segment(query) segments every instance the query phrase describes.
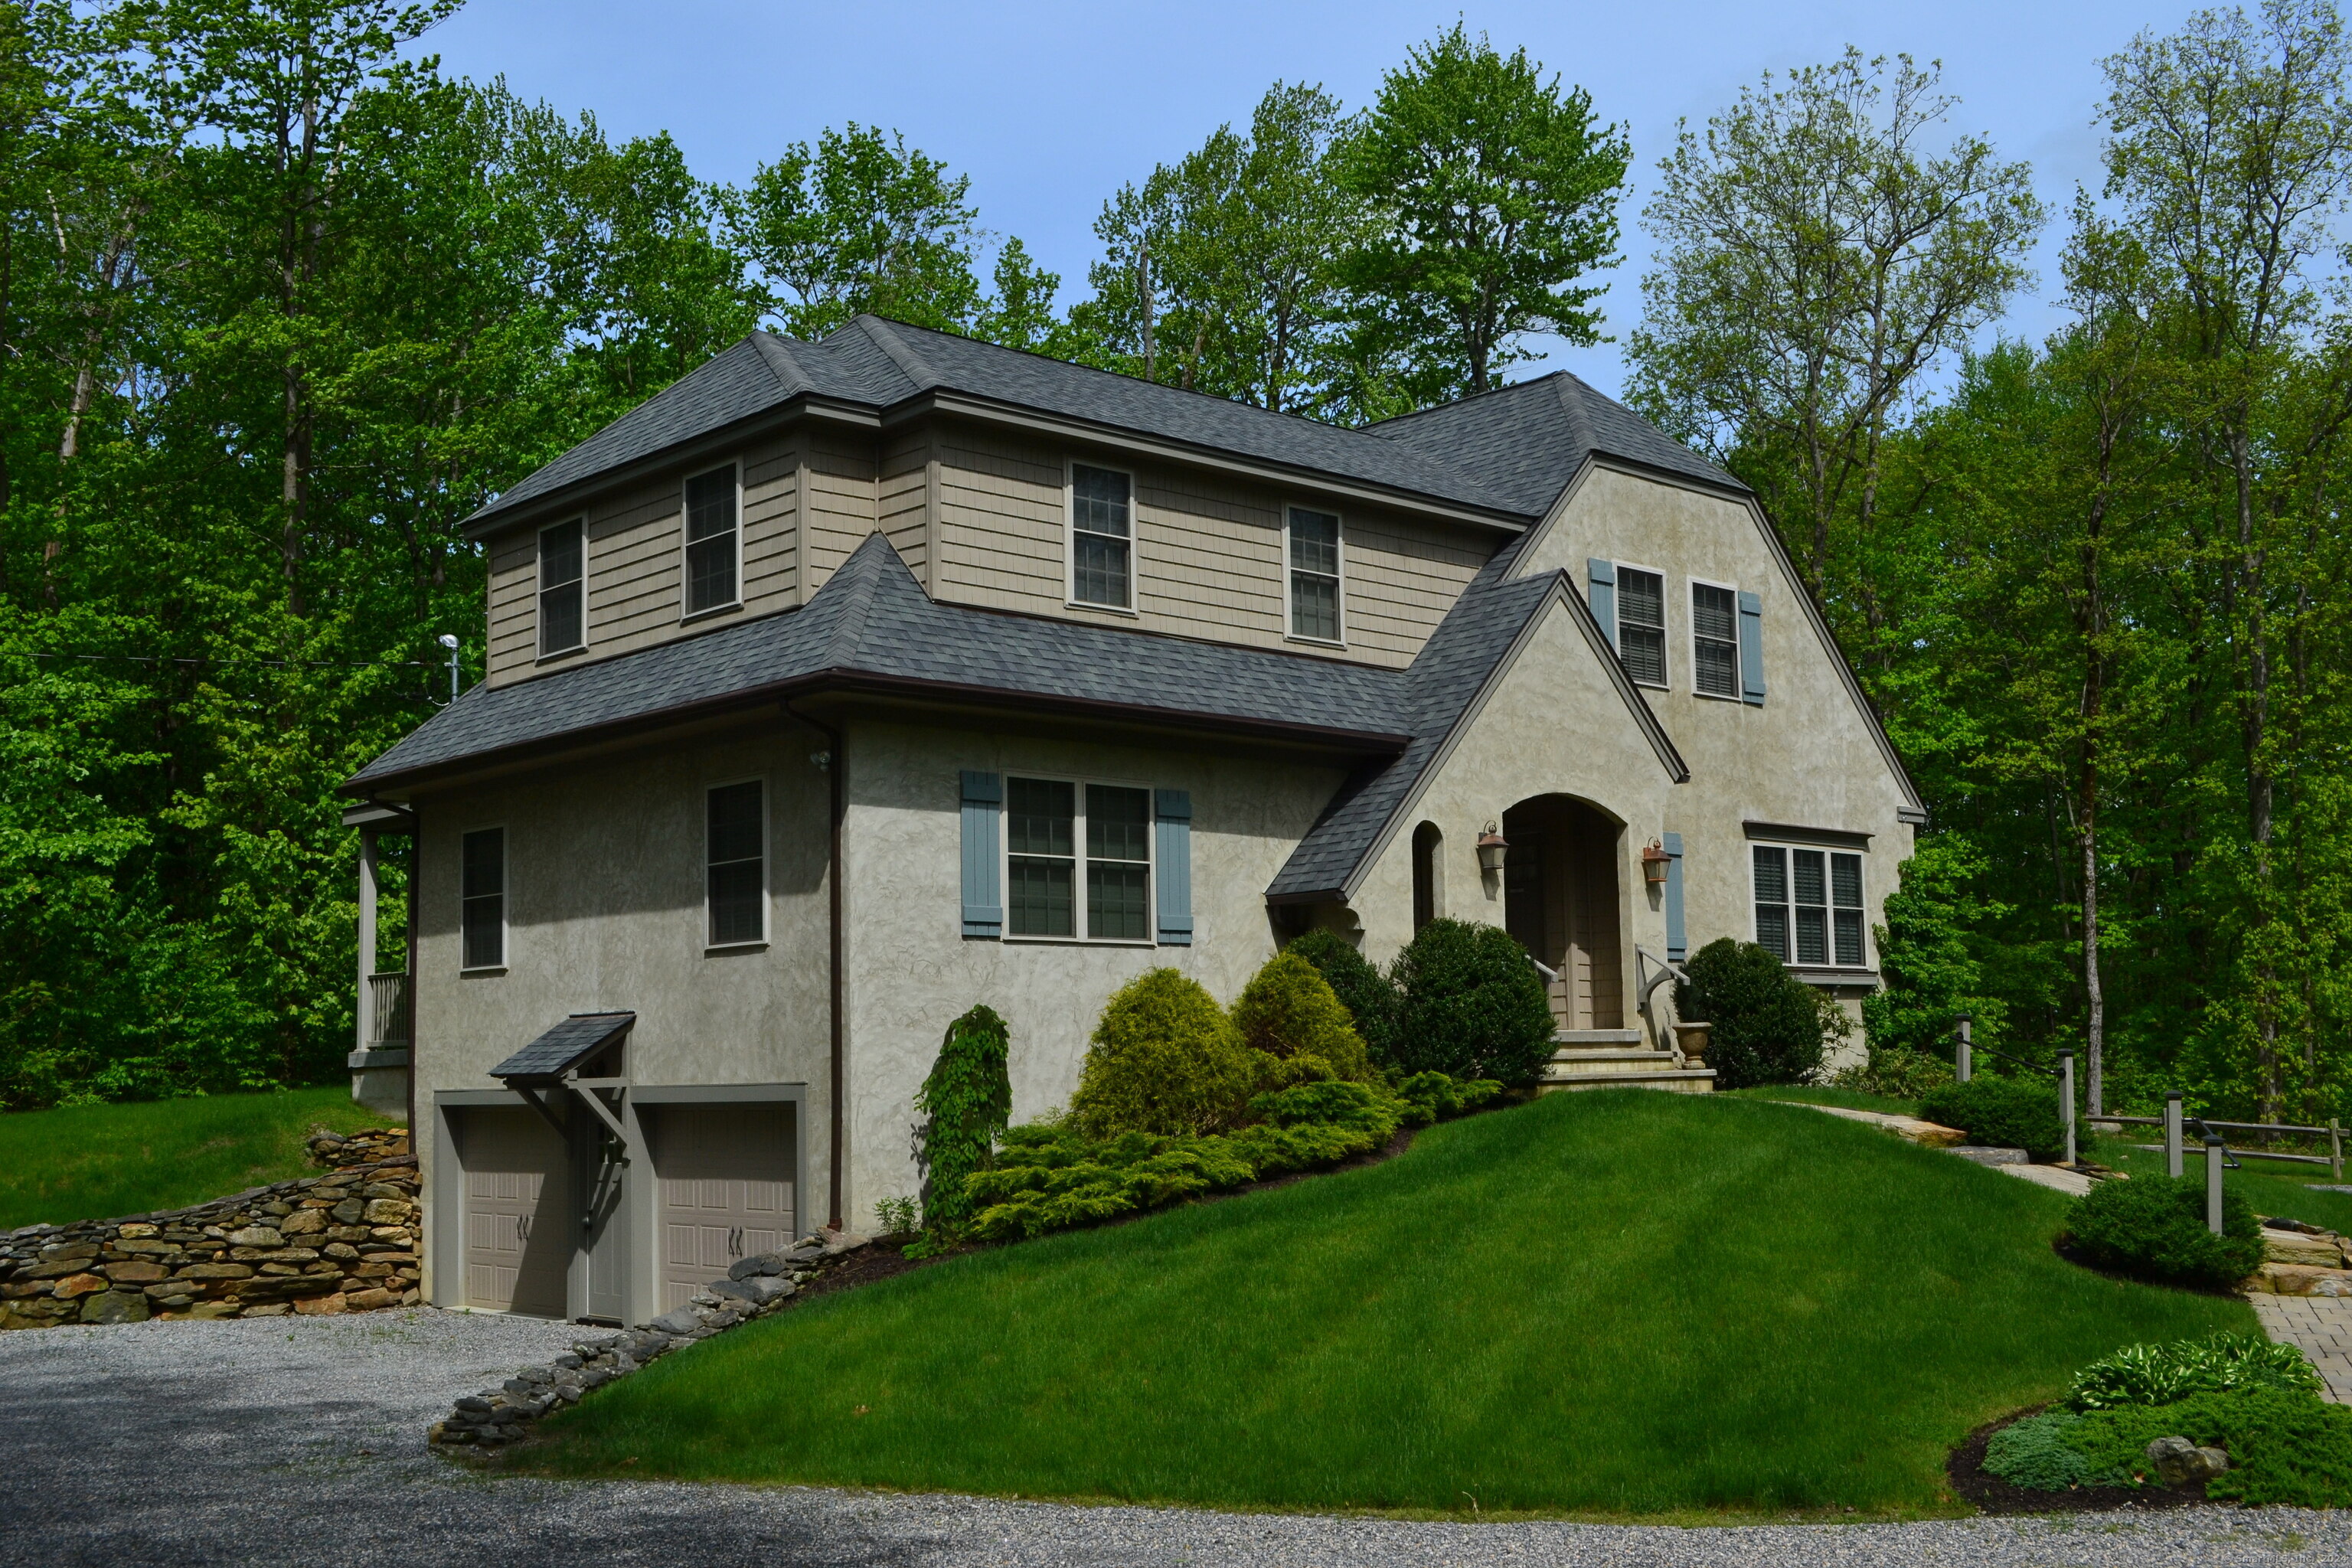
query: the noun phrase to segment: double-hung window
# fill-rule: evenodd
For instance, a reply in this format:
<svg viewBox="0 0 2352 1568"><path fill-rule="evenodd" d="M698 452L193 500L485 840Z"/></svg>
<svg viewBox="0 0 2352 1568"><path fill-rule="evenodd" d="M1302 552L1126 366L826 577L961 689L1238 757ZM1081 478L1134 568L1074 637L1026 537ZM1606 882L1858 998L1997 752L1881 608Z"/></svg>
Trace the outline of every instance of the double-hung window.
<svg viewBox="0 0 2352 1568"><path fill-rule="evenodd" d="M538 565L539 654L543 657L576 649L583 645L584 629L584 552L583 521L574 520L542 529L539 535Z"/></svg>
<svg viewBox="0 0 2352 1568"><path fill-rule="evenodd" d="M1667 681L1664 634L1663 577L1661 574L1620 564L1616 570L1616 596L1619 655L1630 677L1638 683L1663 687Z"/></svg>
<svg viewBox="0 0 2352 1568"><path fill-rule="evenodd" d="M693 476L685 480L685 615L690 616L734 605L738 599L740 538L736 467L731 464Z"/></svg>
<svg viewBox="0 0 2352 1568"><path fill-rule="evenodd" d="M1337 515L1293 506L1287 511L1290 630L1295 637L1336 643L1342 641L1340 554L1340 520Z"/></svg>
<svg viewBox="0 0 2352 1568"><path fill-rule="evenodd" d="M1856 968L1864 965L1862 860L1860 854L1759 845L1752 847L1757 942L1783 961L1800 965Z"/></svg>
<svg viewBox="0 0 2352 1568"><path fill-rule="evenodd" d="M507 889L504 828L489 827L464 833L461 839L461 967L467 970L494 969L504 965Z"/></svg>
<svg viewBox="0 0 2352 1568"><path fill-rule="evenodd" d="M1133 608L1133 514L1131 476L1124 472L1073 463L1071 469L1070 595L1074 603L1123 609Z"/></svg>
<svg viewBox="0 0 2352 1568"><path fill-rule="evenodd" d="M1691 601L1695 691L1698 694L1736 699L1741 695L1739 687L1736 593L1732 588L1696 582L1691 584Z"/></svg>
<svg viewBox="0 0 2352 1568"><path fill-rule="evenodd" d="M1130 786L1013 776L1005 780L1006 917L1008 936L1128 942L1150 941L1152 805L1150 790Z"/></svg>
<svg viewBox="0 0 2352 1568"><path fill-rule="evenodd" d="M753 780L708 789L706 799L706 872L707 943L714 947L762 942L767 937L764 863L765 834L762 784Z"/></svg>

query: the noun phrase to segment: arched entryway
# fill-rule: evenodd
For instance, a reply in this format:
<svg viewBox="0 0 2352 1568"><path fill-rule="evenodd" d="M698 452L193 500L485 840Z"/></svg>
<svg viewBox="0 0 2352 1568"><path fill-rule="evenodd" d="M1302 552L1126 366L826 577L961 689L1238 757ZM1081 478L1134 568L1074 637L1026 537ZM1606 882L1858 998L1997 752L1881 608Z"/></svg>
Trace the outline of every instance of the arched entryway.
<svg viewBox="0 0 2352 1568"><path fill-rule="evenodd" d="M1555 794L1524 800L1506 813L1501 827L1507 845L1504 873L1507 929L1528 951L1562 977L1554 993L1554 1010L1568 1030L1614 1029L1624 1027L1619 873L1621 824L1587 802Z"/></svg>

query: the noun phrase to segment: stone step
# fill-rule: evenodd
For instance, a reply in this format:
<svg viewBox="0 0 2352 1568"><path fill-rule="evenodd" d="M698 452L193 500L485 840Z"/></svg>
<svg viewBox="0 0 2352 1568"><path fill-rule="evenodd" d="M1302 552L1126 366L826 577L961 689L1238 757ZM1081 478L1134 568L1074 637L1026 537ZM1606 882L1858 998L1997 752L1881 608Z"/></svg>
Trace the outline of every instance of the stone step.
<svg viewBox="0 0 2352 1568"><path fill-rule="evenodd" d="M1639 1088L1672 1092L1711 1093L1716 1075L1713 1068L1664 1068L1626 1072L1559 1072L1556 1067L1538 1081L1538 1094L1612 1088Z"/></svg>
<svg viewBox="0 0 2352 1568"><path fill-rule="evenodd" d="M1591 1029L1575 1030L1561 1028L1555 1031L1555 1045L1569 1047L1643 1047L1646 1044L1643 1033L1640 1028Z"/></svg>
<svg viewBox="0 0 2352 1568"><path fill-rule="evenodd" d="M1671 1053L1643 1049L1563 1049L1555 1051L1549 1061L1553 1071L1625 1073L1673 1068L1675 1064Z"/></svg>

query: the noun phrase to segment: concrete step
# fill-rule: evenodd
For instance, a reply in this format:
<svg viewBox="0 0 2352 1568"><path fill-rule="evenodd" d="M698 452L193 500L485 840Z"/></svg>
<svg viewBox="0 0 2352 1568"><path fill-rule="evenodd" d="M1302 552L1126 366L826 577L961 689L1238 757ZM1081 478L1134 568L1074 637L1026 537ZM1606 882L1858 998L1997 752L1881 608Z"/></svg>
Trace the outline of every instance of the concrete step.
<svg viewBox="0 0 2352 1568"><path fill-rule="evenodd" d="M1579 1073L1623 1073L1669 1068L1675 1066L1671 1053L1643 1049L1557 1049L1550 1058L1549 1070Z"/></svg>
<svg viewBox="0 0 2352 1568"><path fill-rule="evenodd" d="M1601 1089L1639 1088L1672 1092L1711 1093L1716 1075L1714 1068L1665 1068L1628 1072L1560 1072L1556 1066L1540 1079L1537 1087L1539 1094Z"/></svg>
<svg viewBox="0 0 2352 1568"><path fill-rule="evenodd" d="M1554 1038L1556 1045L1565 1047L1645 1047L1645 1037L1640 1028L1589 1029L1577 1030L1559 1028L1555 1031Z"/></svg>

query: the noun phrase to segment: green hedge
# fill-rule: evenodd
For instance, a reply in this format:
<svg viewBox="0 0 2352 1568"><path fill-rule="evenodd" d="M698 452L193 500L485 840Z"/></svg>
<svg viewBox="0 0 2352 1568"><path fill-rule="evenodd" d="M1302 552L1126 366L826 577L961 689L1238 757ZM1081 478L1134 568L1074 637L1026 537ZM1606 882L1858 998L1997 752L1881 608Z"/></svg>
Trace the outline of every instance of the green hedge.
<svg viewBox="0 0 2352 1568"><path fill-rule="evenodd" d="M1245 1047L1288 1066L1274 1075L1298 1082L1326 1076L1360 1082L1373 1076L1365 1042L1357 1030L1351 1015L1314 964L1297 953L1283 952L1271 958L1250 981L1233 1007L1232 1020Z"/></svg>
<svg viewBox="0 0 2352 1568"><path fill-rule="evenodd" d="M1392 1066L1404 1074L1433 1070L1459 1079L1494 1079L1515 1087L1532 1083L1552 1054L1555 1025L1543 981L1517 941L1498 927L1439 918L1427 923L1398 956L1391 973L1402 996Z"/></svg>
<svg viewBox="0 0 2352 1568"><path fill-rule="evenodd" d="M2204 1183L2194 1177L2171 1178L2152 1173L2099 1183L2072 1205L2062 1240L2079 1249L2094 1263L2161 1282L2215 1288L2232 1287L2259 1267L2264 1256L2258 1218L2246 1200L2233 1194L2224 1196L2222 1235L2216 1236L2207 1228Z"/></svg>
<svg viewBox="0 0 2352 1568"><path fill-rule="evenodd" d="M1918 1099L1918 1115L1926 1121L1964 1131L1973 1144L2026 1150L2034 1160L2053 1161L2063 1156L2064 1136L2055 1084L2050 1080L2012 1079L1989 1074L1976 1077L1967 1083L1948 1083L1931 1089Z"/></svg>
<svg viewBox="0 0 2352 1568"><path fill-rule="evenodd" d="M1685 966L1691 980L1675 987L1675 1009L1678 1018L1712 1024L1705 1060L1717 1071L1716 1088L1732 1089L1765 1084L1811 1082L1818 1075L1823 1058L1823 1021L1812 988L1790 975L1778 957L1757 944L1720 937L1692 954Z"/></svg>
<svg viewBox="0 0 2352 1568"><path fill-rule="evenodd" d="M1106 1138L1129 1131L1167 1137L1205 1135L1229 1128L1241 1121L1258 1078L1257 1068L1224 1011L1203 987L1174 968L1150 969L1112 994L1095 1030L1068 1111L1073 1123L1091 1138Z"/></svg>
<svg viewBox="0 0 2352 1568"><path fill-rule="evenodd" d="M1291 941L1283 951L1311 963L1349 1012L1373 1063L1385 1068L1396 1066L1395 1044L1400 1000L1395 984L1346 940L1330 931L1318 928Z"/></svg>

